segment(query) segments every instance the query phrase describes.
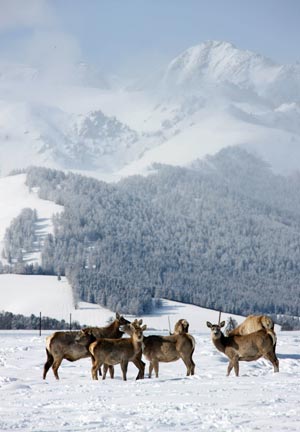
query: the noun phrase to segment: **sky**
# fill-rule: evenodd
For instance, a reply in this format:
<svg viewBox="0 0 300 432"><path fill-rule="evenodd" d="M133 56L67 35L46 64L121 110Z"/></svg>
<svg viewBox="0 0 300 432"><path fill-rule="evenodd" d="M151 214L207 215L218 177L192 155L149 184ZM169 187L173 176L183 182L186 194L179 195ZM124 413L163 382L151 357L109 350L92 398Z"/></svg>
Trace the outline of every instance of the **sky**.
<svg viewBox="0 0 300 432"><path fill-rule="evenodd" d="M225 40L231 42L239 48L252 50L281 63L293 63L300 60L300 2L296 0L167 0L40 0L0 0L0 58L47 67L57 64L65 64L83 61L100 67L105 73L117 74L147 71L149 66L159 68L187 48L206 40Z"/></svg>

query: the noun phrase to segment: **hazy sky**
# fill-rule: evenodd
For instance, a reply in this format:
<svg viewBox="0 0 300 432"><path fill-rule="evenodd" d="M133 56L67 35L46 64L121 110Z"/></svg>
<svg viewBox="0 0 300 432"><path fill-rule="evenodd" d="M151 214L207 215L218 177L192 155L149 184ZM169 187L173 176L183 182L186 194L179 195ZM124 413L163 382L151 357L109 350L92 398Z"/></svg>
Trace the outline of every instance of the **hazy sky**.
<svg viewBox="0 0 300 432"><path fill-rule="evenodd" d="M99 65L105 72L122 73L132 70L142 71L166 63L186 48L209 39L230 41L240 48L249 49L269 57L278 62L293 63L300 60L300 0L0 0L0 57L47 66L59 62L67 64L81 60Z"/></svg>

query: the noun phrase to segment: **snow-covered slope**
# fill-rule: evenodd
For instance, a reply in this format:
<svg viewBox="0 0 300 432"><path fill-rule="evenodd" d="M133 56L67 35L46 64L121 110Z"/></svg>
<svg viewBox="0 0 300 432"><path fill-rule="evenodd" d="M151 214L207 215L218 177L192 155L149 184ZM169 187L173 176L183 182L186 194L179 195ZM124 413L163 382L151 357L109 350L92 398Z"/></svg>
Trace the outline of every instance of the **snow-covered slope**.
<svg viewBox="0 0 300 432"><path fill-rule="evenodd" d="M276 122L276 116L281 118L284 124L283 116L267 112L263 114L254 115L242 114L240 110L230 108L216 109L217 110L205 109L197 115L197 120L184 119L173 126L173 134L160 144L144 152L139 159L128 164L118 172L119 176L125 176L145 173L152 164L156 162L179 166L188 165L197 158L201 159L208 154L212 155L225 147L238 145L256 154L270 164L275 172L286 174L300 169L300 133L280 128Z"/></svg>
<svg viewBox="0 0 300 432"><path fill-rule="evenodd" d="M73 320L77 321L82 325L104 325L115 313L98 305L84 302L80 302L75 306L71 287L64 276L59 282L56 276L47 276L2 274L0 277L0 310L8 311L17 314L22 314L28 316L34 313L37 317L41 311L43 316L48 316L59 320L63 319L69 322L70 314ZM208 309L167 300L162 300L162 306L156 310L150 315L141 316L147 324L149 328L160 330L168 331L170 326L172 330L174 325L179 319L184 318L188 319L192 331L202 331L206 329L206 320L218 320L218 313ZM241 322L243 318L239 316L223 313L222 316L225 320L230 316ZM129 319L135 318L128 315Z"/></svg>
<svg viewBox="0 0 300 432"><path fill-rule="evenodd" d="M299 150L300 146L300 65L280 65L256 53L239 49L227 42L209 41L188 49L172 60L160 76L143 87L136 88L116 87L109 84L89 66L82 63L70 72L69 83L47 79L40 71L25 65L0 64L0 175L6 175L10 169L31 165L40 165L68 169L84 170L92 175L112 174L116 177L142 171L153 161L182 165L229 145L243 145L262 156L279 172L289 172L300 168Z"/></svg>
<svg viewBox="0 0 300 432"><path fill-rule="evenodd" d="M36 191L31 190L25 185L26 175L24 174L19 174L17 175L0 178L0 251L1 254L3 247L3 242L5 231L9 226L13 218L17 217L23 208L27 208L36 209L38 220L36 226L36 233L42 245L43 240L47 234L52 232L53 227L51 218L53 214L61 212L63 207L55 204L55 203L38 198ZM29 257L31 262L39 258L38 253L36 255Z"/></svg>

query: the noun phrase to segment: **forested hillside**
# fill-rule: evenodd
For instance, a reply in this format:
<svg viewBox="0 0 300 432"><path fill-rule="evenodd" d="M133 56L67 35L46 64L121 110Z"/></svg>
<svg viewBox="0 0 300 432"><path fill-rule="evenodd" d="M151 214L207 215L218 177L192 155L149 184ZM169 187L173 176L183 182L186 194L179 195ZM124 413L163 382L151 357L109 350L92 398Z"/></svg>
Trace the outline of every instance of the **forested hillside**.
<svg viewBox="0 0 300 432"><path fill-rule="evenodd" d="M109 184L77 175L41 168L31 168L26 176L29 187L39 187L40 196L65 206L65 211L54 219L54 236L49 235L43 249L42 262L43 272L51 274L66 274L71 282L77 299L92 301L115 310L137 314L151 309L154 298L163 297L238 314L262 312L300 315L300 176L286 177L274 175L264 162L237 148L227 148L214 156L186 168L157 165L155 173L147 177L131 177L116 184ZM15 250L6 245L6 250Z"/></svg>

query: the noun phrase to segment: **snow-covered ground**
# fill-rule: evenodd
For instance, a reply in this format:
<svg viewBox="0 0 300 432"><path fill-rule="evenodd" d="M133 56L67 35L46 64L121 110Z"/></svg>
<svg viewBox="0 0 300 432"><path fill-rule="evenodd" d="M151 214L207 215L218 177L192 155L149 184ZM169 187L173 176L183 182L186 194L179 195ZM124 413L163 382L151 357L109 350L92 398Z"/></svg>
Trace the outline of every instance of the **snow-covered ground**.
<svg viewBox="0 0 300 432"><path fill-rule="evenodd" d="M50 369L44 382L42 378L43 365L46 359L45 348L45 337L52 332L43 330L40 338L38 331L0 331L0 431L18 430L23 432L32 431L40 432L61 431L108 431L186 431L251 432L256 430L290 432L299 430L300 382L300 332L284 332L277 330L277 352L280 364L280 373L274 374L270 363L264 360L248 363L241 363L239 379L234 376L226 377L227 359L213 347L206 321L217 322L218 312L164 300L161 308L151 315L142 317L149 329L144 334L168 334L168 322L170 318L171 328L179 318L186 318L190 323L190 330L196 341L194 360L196 364L196 374L191 377L185 377L185 367L182 361L160 365L160 377L136 381L137 370L133 364L129 366L127 383L122 381L119 365L115 369L115 380L92 381L90 359L84 359L71 363L64 360L60 369L60 382L56 381ZM72 316L83 323L105 325L114 312L86 303L79 303L80 309L74 310L70 287L65 280L59 281L54 277L34 276L0 275L0 308L26 314L46 309L50 316L72 312ZM222 313L222 320L229 316ZM242 317L235 317L239 323Z"/></svg>
<svg viewBox="0 0 300 432"><path fill-rule="evenodd" d="M77 321L82 325L105 325L111 317L114 317L115 313L98 305L85 302L79 302L76 308L74 302L71 287L64 276L59 282L55 276L1 274L0 277L0 311L3 310L17 314L22 314L26 316L33 314L37 315L41 312L43 316L49 316L60 320L63 319L69 323L70 313L73 321ZM141 316L151 329L168 331L169 325L173 329L175 322L182 318L187 318L190 324L191 331L206 330L206 320L218 320L218 313L211 310L167 300L162 300L162 307L155 310L154 314ZM237 316L223 313L222 318L227 319L230 315L239 322L244 318ZM132 316L127 316L131 319L136 318Z"/></svg>
<svg viewBox="0 0 300 432"><path fill-rule="evenodd" d="M52 220L51 219L53 214L61 212L64 208L50 201L40 199L38 196L36 191L30 190L25 184L26 178L26 174L19 174L17 175L0 178L0 251L0 255L3 248L3 242L5 231L9 226L12 220L18 216L24 208L36 209L38 218L36 226L36 233L41 243L47 234L52 232L53 228ZM39 259L38 254L29 256L31 262Z"/></svg>
<svg viewBox="0 0 300 432"><path fill-rule="evenodd" d="M160 377L135 381L137 369L130 363L127 382L122 381L119 366L116 366L115 380L92 381L90 370L90 359L83 359L73 363L63 361L60 371L60 382L56 381L50 369L46 380L42 381L42 372L45 359L45 332L40 338L36 332L8 331L0 331L0 431L7 431L82 431L99 431L103 432L126 431L205 431L232 432L275 431L286 432L299 431L300 381L300 332L279 332L277 349L280 365L280 373L274 375L271 365L264 360L241 364L240 377L226 377L227 359L213 347L208 330L193 333L196 340L196 349L194 355L196 366L196 374L191 377L185 377L185 367L181 361L160 365Z"/></svg>

